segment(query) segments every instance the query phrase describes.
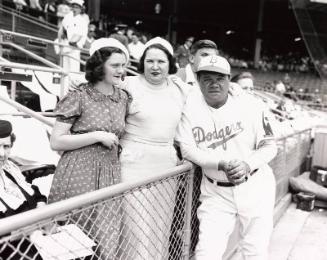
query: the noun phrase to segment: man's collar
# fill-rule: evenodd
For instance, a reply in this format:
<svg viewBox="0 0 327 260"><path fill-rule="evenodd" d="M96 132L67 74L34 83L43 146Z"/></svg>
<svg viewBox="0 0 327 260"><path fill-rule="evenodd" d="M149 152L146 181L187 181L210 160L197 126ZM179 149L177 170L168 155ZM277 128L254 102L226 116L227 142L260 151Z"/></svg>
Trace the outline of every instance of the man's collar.
<svg viewBox="0 0 327 260"><path fill-rule="evenodd" d="M185 72L186 76L185 80L187 84L194 85L198 85L198 84L195 73L193 71L190 64L187 64L185 68Z"/></svg>

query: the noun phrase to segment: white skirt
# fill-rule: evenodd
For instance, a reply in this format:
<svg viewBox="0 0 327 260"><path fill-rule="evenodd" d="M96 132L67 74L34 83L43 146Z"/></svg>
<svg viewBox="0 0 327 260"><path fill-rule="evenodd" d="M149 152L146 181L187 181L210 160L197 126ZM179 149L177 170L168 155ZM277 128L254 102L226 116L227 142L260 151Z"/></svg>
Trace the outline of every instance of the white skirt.
<svg viewBox="0 0 327 260"><path fill-rule="evenodd" d="M172 144L163 145L151 144L136 142L128 140L121 140L121 144L123 148L120 158L121 164L121 170L122 182L141 178L150 176L154 176L174 167L177 165L178 159L176 152Z"/></svg>

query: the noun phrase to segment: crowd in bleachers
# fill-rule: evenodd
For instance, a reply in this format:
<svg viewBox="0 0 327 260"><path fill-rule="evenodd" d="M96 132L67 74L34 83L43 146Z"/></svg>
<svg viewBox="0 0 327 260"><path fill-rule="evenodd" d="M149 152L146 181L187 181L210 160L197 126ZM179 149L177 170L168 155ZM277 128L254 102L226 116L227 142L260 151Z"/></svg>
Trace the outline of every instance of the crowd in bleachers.
<svg viewBox="0 0 327 260"><path fill-rule="evenodd" d="M66 0L5 0L4 4L17 9L17 10L25 12L42 20L45 20L51 23L56 24L70 11L69 4L70 1ZM262 71L305 73L314 73L315 69L313 63L309 57L299 53L290 52L286 54L281 54L269 53L264 50L257 68ZM123 22L112 17L109 17L105 14L101 14L99 21L91 21L96 27L96 34L95 38L106 37L114 33L118 30L117 25ZM254 64L253 60L247 60L236 57L230 53L224 53L224 55L234 68L249 69L254 69ZM132 42L132 34L141 21L136 21L132 27L126 27L124 32L128 38L129 42ZM151 33L140 31L138 30L137 34L141 43L145 44L148 39L152 38Z"/></svg>

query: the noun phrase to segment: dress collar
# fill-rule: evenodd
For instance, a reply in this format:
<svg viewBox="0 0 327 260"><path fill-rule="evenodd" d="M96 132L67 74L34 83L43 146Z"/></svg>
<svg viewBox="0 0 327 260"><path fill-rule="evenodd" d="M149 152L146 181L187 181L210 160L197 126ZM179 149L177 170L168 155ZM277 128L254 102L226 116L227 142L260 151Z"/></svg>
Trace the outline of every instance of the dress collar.
<svg viewBox="0 0 327 260"><path fill-rule="evenodd" d="M106 95L97 90L92 84L84 84L83 87L88 95L95 101L99 102L102 101L109 99L117 103L118 103L121 98L121 94L117 86L113 86L113 90L114 90L113 94L109 95Z"/></svg>

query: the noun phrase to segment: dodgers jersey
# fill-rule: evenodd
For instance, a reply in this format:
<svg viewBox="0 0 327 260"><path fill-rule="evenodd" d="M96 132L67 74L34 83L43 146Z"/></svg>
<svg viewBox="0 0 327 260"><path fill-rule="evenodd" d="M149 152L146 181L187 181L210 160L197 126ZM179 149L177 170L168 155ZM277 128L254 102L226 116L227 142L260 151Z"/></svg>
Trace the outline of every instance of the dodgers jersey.
<svg viewBox="0 0 327 260"><path fill-rule="evenodd" d="M189 160L202 167L204 174L211 178L221 181L227 181L227 177L223 171L218 171L218 164L220 160L230 161L236 159L245 161L250 167L251 171L264 167L268 167L267 163L276 155L277 150L272 129L268 117L263 105L254 97L248 94L236 95L236 96L228 94L228 98L225 104L217 109L210 107L206 102L200 91L193 91L187 98L181 121L178 127L175 140L179 142L184 158Z"/></svg>

